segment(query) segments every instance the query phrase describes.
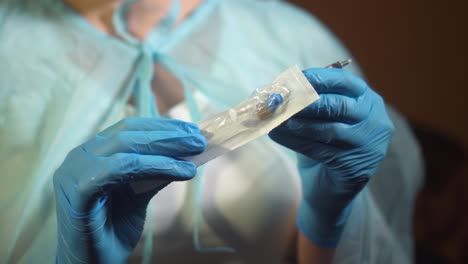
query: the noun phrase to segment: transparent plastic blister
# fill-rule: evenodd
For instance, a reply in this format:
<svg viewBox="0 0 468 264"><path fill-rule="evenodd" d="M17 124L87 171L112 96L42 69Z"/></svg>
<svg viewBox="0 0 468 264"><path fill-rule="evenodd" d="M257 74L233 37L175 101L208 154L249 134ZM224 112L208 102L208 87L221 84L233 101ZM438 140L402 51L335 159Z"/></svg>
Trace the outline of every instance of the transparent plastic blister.
<svg viewBox="0 0 468 264"><path fill-rule="evenodd" d="M225 111L201 121L198 124L208 143L207 150L201 154L183 159L192 161L198 166L239 147L255 139L264 135L310 104L319 99L319 96L303 74L299 67L296 65L291 67L282 73L270 84L257 89L252 93L250 97L231 108Z"/></svg>

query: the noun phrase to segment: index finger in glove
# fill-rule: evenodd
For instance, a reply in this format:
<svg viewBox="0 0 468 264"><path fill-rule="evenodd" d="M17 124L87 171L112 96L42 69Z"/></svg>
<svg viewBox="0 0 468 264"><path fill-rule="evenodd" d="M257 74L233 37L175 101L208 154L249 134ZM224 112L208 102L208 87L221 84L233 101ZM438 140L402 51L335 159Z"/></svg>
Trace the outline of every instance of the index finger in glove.
<svg viewBox="0 0 468 264"><path fill-rule="evenodd" d="M84 144L83 147L86 151L91 153L96 156L102 156L106 157L118 153L134 153L148 155L157 155L175 157L183 157L195 155L204 151L206 147L206 140L200 132L189 133L183 130L175 130L173 131L121 131L109 137L98 136L94 139Z"/></svg>
<svg viewBox="0 0 468 264"><path fill-rule="evenodd" d="M131 117L123 119L99 133L100 136L109 137L114 135L119 132L124 131L170 131L179 130L184 131L188 133L199 132L199 128L195 124L175 119L159 118L149 118Z"/></svg>
<svg viewBox="0 0 468 264"><path fill-rule="evenodd" d="M317 101L305 108L294 116L298 117L310 119L332 121L336 121L350 124L359 122L367 117L372 108L372 105L361 98L353 98L346 96L334 94L323 94Z"/></svg>
<svg viewBox="0 0 468 264"><path fill-rule="evenodd" d="M352 97L358 97L361 95L369 88L365 81L348 71L340 69L320 68L309 68L311 69L302 70L307 79L312 85L316 91L320 94L327 94L331 93L336 94L340 94Z"/></svg>
<svg viewBox="0 0 468 264"><path fill-rule="evenodd" d="M364 143L367 138L365 133L357 133L353 126L355 126L337 122L318 121L317 122L297 117L295 117L288 120L276 128L274 129L281 135L286 138L284 142L288 142L297 137L303 141L303 144L309 144L312 142L322 143L328 145L335 146L336 148L345 149L356 147ZM279 143L278 140L274 140Z"/></svg>

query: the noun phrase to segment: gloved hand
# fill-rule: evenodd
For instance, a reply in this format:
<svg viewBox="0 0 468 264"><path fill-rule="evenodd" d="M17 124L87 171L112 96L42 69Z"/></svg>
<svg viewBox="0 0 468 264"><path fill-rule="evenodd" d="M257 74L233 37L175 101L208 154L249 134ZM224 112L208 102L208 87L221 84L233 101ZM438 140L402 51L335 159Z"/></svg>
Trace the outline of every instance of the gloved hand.
<svg viewBox="0 0 468 264"><path fill-rule="evenodd" d="M72 150L54 175L54 185L56 200L58 235L57 263L124 263L135 247L142 233L148 204L151 198L159 191L173 181L182 181L191 179L196 173L196 167L193 163L176 159L175 157L193 156L200 153L206 149L206 141L196 125L176 120L157 118L130 118L121 121L98 134L94 138ZM157 186L147 192L136 194L130 185L145 180L157 180Z"/></svg>
<svg viewBox="0 0 468 264"><path fill-rule="evenodd" d="M302 72L320 95L320 99L292 117L274 130L269 134L272 139L278 143L298 152L298 167L302 183L303 196L297 219L298 228L307 238L320 247L336 247L351 209L352 200L363 188L375 172L380 161L384 159L394 129L393 125L386 112L382 98L369 87L363 80L344 70L338 69L309 69Z"/></svg>

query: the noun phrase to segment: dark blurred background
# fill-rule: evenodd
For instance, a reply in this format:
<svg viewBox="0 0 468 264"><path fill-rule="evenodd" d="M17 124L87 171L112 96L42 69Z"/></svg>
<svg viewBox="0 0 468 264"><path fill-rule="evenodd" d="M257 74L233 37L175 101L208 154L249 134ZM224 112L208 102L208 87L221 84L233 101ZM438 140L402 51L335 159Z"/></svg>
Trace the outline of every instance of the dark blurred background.
<svg viewBox="0 0 468 264"><path fill-rule="evenodd" d="M324 22L345 44L357 59L371 86L384 96L387 102L393 105L409 119L422 146L426 163L426 184L418 196L415 209L414 228L416 243L416 263L468 263L468 168L466 160L468 144L468 84L468 20L466 0L427 1L421 0L398 0L386 1L364 0L354 1L344 0L338 1L316 0L307 1L292 0L292 2L307 9Z"/></svg>
<svg viewBox="0 0 468 264"><path fill-rule="evenodd" d="M455 137L468 147L468 66L468 17L467 0L426 1L422 0L403 0L381 1L369 0L349 1L309 0L293 0L292 2L309 10L324 22L346 45L354 55L363 69L371 85L383 95L385 99L413 120L422 121L427 124L442 130L449 135Z"/></svg>

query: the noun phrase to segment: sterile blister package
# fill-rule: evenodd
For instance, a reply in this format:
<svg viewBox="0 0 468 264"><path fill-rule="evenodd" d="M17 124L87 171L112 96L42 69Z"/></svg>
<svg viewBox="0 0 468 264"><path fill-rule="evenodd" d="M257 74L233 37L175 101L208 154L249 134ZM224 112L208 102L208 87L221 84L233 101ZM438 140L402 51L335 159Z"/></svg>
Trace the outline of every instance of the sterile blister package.
<svg viewBox="0 0 468 264"><path fill-rule="evenodd" d="M201 121L198 124L208 143L206 151L196 156L188 157L182 159L191 161L200 166L213 159L237 148L249 142L266 134L295 114L315 101L319 99L319 95L305 77L299 67L295 65L283 72L270 84L257 89L252 93L250 97L231 108L225 111Z"/></svg>

